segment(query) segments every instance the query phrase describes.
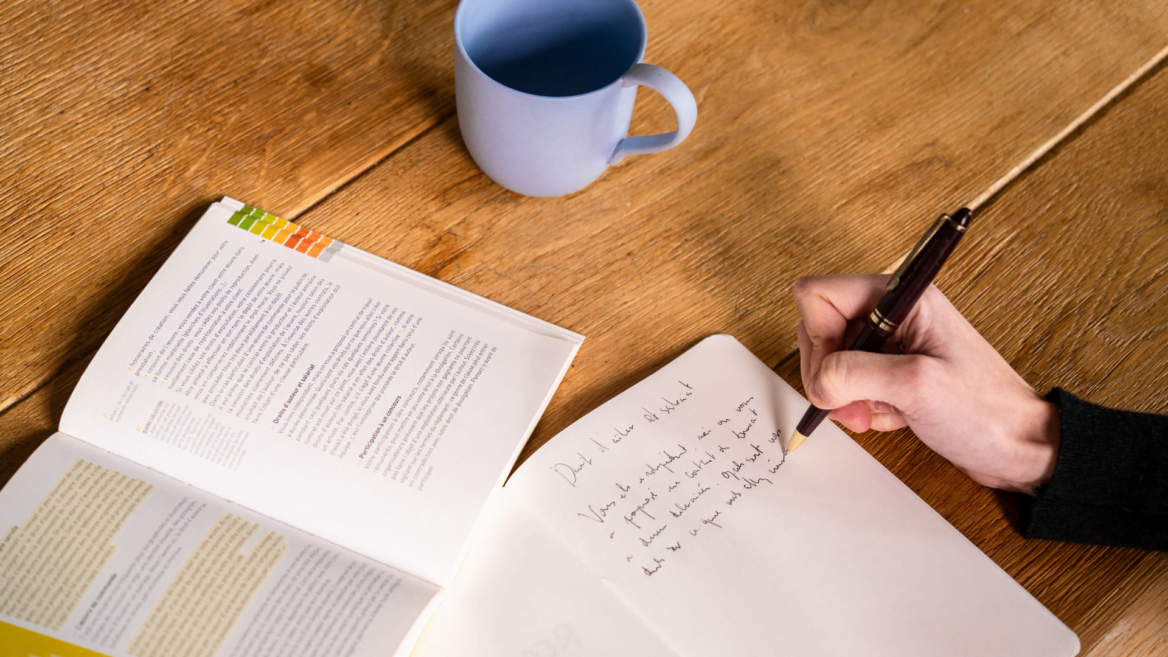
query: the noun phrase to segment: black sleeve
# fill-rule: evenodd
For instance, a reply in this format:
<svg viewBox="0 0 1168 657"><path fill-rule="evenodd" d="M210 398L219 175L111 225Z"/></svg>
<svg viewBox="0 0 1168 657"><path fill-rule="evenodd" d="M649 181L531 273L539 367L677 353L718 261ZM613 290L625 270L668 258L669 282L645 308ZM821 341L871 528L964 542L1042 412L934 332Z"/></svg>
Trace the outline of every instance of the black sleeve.
<svg viewBox="0 0 1168 657"><path fill-rule="evenodd" d="M1057 387L1045 398L1060 408L1060 443L1053 477L1028 504L1028 512L1023 515L1023 533L1026 537L1094 544L1168 550L1168 417L1109 409L1082 401Z"/></svg>

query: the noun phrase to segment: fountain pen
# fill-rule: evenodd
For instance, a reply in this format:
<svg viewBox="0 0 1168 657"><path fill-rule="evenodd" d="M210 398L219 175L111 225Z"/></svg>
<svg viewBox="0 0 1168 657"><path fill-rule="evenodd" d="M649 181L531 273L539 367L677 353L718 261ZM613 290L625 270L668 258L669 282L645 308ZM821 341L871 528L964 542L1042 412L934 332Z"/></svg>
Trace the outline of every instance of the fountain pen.
<svg viewBox="0 0 1168 657"><path fill-rule="evenodd" d="M967 230L972 220L972 212L965 207L952 215L942 214L932 225L889 280L886 293L867 319L864 328L848 349L878 353L888 338L892 336L936 276ZM821 409L811 405L798 424L787 446L787 452L793 451L802 444L830 413L830 409Z"/></svg>

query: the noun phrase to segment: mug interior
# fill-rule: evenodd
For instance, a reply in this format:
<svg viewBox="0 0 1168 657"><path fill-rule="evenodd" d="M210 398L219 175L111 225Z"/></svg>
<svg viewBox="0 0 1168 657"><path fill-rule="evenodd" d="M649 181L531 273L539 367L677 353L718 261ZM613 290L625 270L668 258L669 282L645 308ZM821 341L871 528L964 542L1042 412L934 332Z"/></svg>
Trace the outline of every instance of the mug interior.
<svg viewBox="0 0 1168 657"><path fill-rule="evenodd" d="M455 21L456 34L471 61L486 75L507 87L533 95L558 97L584 94L607 86L622 76L636 62L643 52L645 31L644 22L639 10L631 0L463 0Z"/></svg>

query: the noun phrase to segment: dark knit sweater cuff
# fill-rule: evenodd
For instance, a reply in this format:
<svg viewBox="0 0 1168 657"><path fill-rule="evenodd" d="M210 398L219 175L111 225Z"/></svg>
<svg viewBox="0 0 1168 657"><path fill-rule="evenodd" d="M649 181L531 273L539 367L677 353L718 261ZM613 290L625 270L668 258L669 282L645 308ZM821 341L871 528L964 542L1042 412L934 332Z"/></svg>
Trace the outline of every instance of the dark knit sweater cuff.
<svg viewBox="0 0 1168 657"><path fill-rule="evenodd" d="M1026 537L1086 543L1168 550L1168 418L1149 414L1113 410L1084 402L1057 387L1045 398L1059 407L1060 423L1060 442L1053 477L1028 504L1029 509L1023 520L1023 532Z"/></svg>

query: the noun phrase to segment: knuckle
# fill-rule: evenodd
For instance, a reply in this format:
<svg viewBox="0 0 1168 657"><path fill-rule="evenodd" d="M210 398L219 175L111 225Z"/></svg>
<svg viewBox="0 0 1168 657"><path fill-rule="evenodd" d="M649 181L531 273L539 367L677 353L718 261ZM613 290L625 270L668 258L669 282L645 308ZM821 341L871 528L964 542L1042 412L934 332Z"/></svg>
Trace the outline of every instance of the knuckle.
<svg viewBox="0 0 1168 657"><path fill-rule="evenodd" d="M794 283L792 289L792 294L795 300L798 302L805 300L812 293L811 289L813 284L810 279L810 277L799 277Z"/></svg>
<svg viewBox="0 0 1168 657"><path fill-rule="evenodd" d="M791 291L796 298L802 297L806 297L807 295L808 286L811 285L811 277L807 276L800 276L799 278L795 278L795 284L792 286Z"/></svg>
<svg viewBox="0 0 1168 657"><path fill-rule="evenodd" d="M907 363L902 374L904 381L911 386L915 388L923 388L928 386L935 376L933 360L929 357L918 355L907 356Z"/></svg>
<svg viewBox="0 0 1168 657"><path fill-rule="evenodd" d="M793 296L797 302L801 302L806 301L816 296L819 289L822 278L821 276L805 276L797 279L793 285L792 292Z"/></svg>
<svg viewBox="0 0 1168 657"><path fill-rule="evenodd" d="M815 327L809 326L805 326L805 330L809 340L811 341L813 347L818 347L824 344L830 336L821 330L819 330Z"/></svg>

